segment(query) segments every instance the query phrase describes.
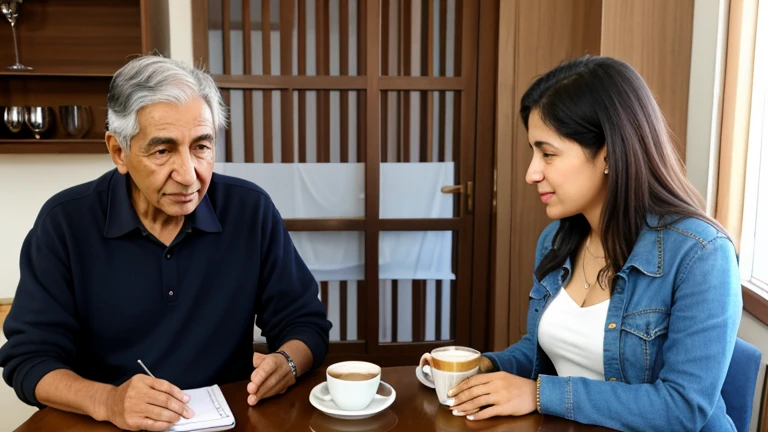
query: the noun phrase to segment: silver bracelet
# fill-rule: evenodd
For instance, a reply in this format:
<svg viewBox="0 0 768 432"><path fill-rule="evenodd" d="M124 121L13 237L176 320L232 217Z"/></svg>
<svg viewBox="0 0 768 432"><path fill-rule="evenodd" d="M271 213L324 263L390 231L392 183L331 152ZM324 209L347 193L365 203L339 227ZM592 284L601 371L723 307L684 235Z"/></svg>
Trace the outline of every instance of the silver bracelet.
<svg viewBox="0 0 768 432"><path fill-rule="evenodd" d="M298 378L298 375L296 366L294 362L290 356L284 351L283 350L279 350L275 353L281 354L287 361L293 375L295 379Z"/></svg>

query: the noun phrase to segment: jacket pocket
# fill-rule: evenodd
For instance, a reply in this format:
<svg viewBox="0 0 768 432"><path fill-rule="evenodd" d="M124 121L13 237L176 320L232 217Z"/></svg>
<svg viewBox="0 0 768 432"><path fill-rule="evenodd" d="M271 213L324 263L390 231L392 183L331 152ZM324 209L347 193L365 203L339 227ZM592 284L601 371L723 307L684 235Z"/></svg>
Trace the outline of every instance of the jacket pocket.
<svg viewBox="0 0 768 432"><path fill-rule="evenodd" d="M651 382L655 370L660 368L661 351L666 338L669 322L669 311L665 309L647 309L626 314L622 320L620 342L620 362L625 382L634 384Z"/></svg>

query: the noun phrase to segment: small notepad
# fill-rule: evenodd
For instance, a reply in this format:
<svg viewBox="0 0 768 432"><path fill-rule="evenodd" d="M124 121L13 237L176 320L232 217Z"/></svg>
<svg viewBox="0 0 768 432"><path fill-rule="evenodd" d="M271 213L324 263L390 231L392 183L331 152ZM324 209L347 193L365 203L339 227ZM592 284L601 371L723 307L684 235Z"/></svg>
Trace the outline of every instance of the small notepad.
<svg viewBox="0 0 768 432"><path fill-rule="evenodd" d="M183 391L190 396L190 400L186 405L196 413L191 419L183 418L167 431L177 432L188 431L219 431L231 429L235 426L235 419L218 385L188 390Z"/></svg>

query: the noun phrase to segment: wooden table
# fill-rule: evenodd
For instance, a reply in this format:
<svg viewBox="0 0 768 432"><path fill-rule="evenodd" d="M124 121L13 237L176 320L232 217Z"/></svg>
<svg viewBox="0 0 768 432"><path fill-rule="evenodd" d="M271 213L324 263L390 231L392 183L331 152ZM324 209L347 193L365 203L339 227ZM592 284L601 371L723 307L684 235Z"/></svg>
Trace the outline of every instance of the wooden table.
<svg viewBox="0 0 768 432"><path fill-rule="evenodd" d="M271 398L260 403L255 407L248 407L246 400L246 381L220 386L236 418L235 431L312 431L316 432L335 431L483 431L606 431L607 429L573 422L557 417L535 414L518 417L496 418L474 422L452 415L447 407L440 405L433 390L425 387L415 377L415 366L399 367L383 368L382 380L393 386L397 393L396 400L389 408L371 418L351 421L332 418L313 407L309 401L309 394L313 387L325 380L324 371L316 371L300 380L298 384L283 395ZM22 432L55 430L60 432L77 431L117 431L118 429L109 423L97 422L89 417L65 412L47 407L35 414L16 430Z"/></svg>

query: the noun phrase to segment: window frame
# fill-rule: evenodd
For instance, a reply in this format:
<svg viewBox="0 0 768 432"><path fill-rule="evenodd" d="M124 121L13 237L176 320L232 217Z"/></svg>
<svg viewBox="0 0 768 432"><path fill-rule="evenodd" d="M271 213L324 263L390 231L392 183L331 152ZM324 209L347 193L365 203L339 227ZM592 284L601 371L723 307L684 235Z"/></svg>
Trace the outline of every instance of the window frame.
<svg viewBox="0 0 768 432"><path fill-rule="evenodd" d="M768 184L768 147L768 126L763 120L768 117L768 30L765 25L760 26L761 23L768 23L768 8L763 1L758 6L752 88L745 185L743 214L739 265L745 309L764 323L768 325L768 281L763 281L754 277L754 252L756 247L768 247L768 245L756 245L755 238L757 224L760 183Z"/></svg>

